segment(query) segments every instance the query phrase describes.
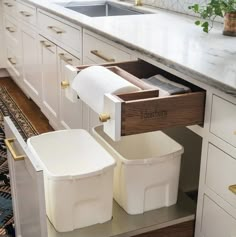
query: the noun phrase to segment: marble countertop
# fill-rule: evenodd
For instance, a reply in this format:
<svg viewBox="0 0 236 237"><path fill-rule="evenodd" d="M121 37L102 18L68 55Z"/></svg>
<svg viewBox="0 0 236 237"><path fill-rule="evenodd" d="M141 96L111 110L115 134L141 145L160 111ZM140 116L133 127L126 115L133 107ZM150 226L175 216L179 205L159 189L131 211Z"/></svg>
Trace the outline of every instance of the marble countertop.
<svg viewBox="0 0 236 237"><path fill-rule="evenodd" d="M226 93L236 97L236 37L222 36L222 30L223 26L213 28L209 34L204 33L201 28L194 25L194 18L157 9L156 14L147 14L127 16L103 17L98 17L94 18L73 12L60 6L46 0L36 1L38 0L25 0L25 2L32 3L37 6L72 22L80 25L94 32L102 35L128 48L133 50L139 54L149 58L154 62L160 63L183 74L203 83L214 87ZM130 4L122 2L120 4Z"/></svg>

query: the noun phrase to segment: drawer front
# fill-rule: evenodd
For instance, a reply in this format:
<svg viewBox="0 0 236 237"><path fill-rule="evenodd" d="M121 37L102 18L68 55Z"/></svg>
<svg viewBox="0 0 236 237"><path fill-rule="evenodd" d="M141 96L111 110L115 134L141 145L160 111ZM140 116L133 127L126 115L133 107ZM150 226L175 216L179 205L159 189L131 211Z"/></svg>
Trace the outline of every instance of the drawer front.
<svg viewBox="0 0 236 237"><path fill-rule="evenodd" d="M2 1L4 12L5 12L12 16L15 16L16 12L16 1L14 0L4 0Z"/></svg>
<svg viewBox="0 0 236 237"><path fill-rule="evenodd" d="M204 198L204 205L202 221L202 226L201 230L204 237L235 237L236 235L236 220L226 212L214 202L209 198L206 195Z"/></svg>
<svg viewBox="0 0 236 237"><path fill-rule="evenodd" d="M9 73L12 74L13 78L17 79L18 78L21 76L20 69L20 64L21 66L19 55L17 51L17 48L13 47L12 46L7 44L6 47L6 60L7 70L8 68L11 72Z"/></svg>
<svg viewBox="0 0 236 237"><path fill-rule="evenodd" d="M16 20L15 20L12 18L5 16L5 36L6 42L12 44L17 45L19 42L19 30Z"/></svg>
<svg viewBox="0 0 236 237"><path fill-rule="evenodd" d="M28 152L27 145L11 120L10 117L4 117L4 124L6 136L7 157L9 166L10 177L13 206L15 225L16 232L16 236L33 237L43 237L47 236L46 216L43 179L43 171L36 159Z"/></svg>
<svg viewBox="0 0 236 237"><path fill-rule="evenodd" d="M83 38L84 45L83 46L83 52L84 58L83 62L87 60L87 58L95 63L117 62L122 61L127 61L131 60L131 55L113 46L108 43L96 38L88 33L84 33Z"/></svg>
<svg viewBox="0 0 236 237"><path fill-rule="evenodd" d="M46 33L48 35L54 38L64 44L77 51L77 52L81 52L81 29L77 29L57 20L50 17L40 12L39 13L39 18L38 16L40 29Z"/></svg>
<svg viewBox="0 0 236 237"><path fill-rule="evenodd" d="M36 9L35 7L26 5L19 2L17 2L17 11L18 17L24 21L29 23L33 25L36 25Z"/></svg>
<svg viewBox="0 0 236 237"><path fill-rule="evenodd" d="M236 104L234 104L219 97L214 95L213 97L212 112L211 118L210 131L217 136L229 143L235 147L236 147Z"/></svg>
<svg viewBox="0 0 236 237"><path fill-rule="evenodd" d="M210 188L216 193L236 208L236 159L235 159L213 145L209 143L208 152L207 168L206 177L206 185ZM235 191L231 191L229 187L234 187L235 184Z"/></svg>

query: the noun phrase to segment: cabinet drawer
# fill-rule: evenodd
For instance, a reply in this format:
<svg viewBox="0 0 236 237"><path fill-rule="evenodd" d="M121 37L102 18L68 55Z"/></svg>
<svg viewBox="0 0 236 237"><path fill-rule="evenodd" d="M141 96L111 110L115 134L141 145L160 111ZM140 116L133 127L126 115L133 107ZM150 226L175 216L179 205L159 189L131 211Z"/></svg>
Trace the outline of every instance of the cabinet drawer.
<svg viewBox="0 0 236 237"><path fill-rule="evenodd" d="M185 126L197 124L203 124L204 119L205 97L205 91L179 78L148 63L141 60L136 60L138 61L109 64L104 64L112 71L144 90L135 93L119 95L105 94L104 99L104 108L105 116L108 120L101 119L104 123L104 130L109 131L108 134L112 139L117 140L122 136L154 131L157 130L161 130L170 127ZM188 93L163 97L158 97L158 91L154 89L140 87L144 84L139 80L142 78L148 78L159 73L173 81L180 83L191 88L191 92ZM79 70L84 67L80 67Z"/></svg>
<svg viewBox="0 0 236 237"><path fill-rule="evenodd" d="M36 9L35 7L26 5L20 2L17 2L17 11L18 17L24 21L29 23L33 25L36 25Z"/></svg>
<svg viewBox="0 0 236 237"><path fill-rule="evenodd" d="M46 15L41 12L40 11L38 17L40 29L45 32L48 36L52 37L64 44L77 51L77 52L81 52L81 29L77 29L64 23L57 20Z"/></svg>
<svg viewBox="0 0 236 237"><path fill-rule="evenodd" d="M235 159L213 145L209 143L208 152L207 168L206 175L206 185L210 188L216 193L228 202L235 208L236 208L236 159ZM235 193L229 189L230 185L232 188L232 185L235 185Z"/></svg>
<svg viewBox="0 0 236 237"><path fill-rule="evenodd" d="M201 231L204 237L232 237L236 236L236 220L226 212L214 202L209 198L206 195L204 198L204 203L203 208L204 206L203 213L202 226Z"/></svg>
<svg viewBox="0 0 236 237"><path fill-rule="evenodd" d="M4 0L2 1L4 12L5 12L12 16L15 16L16 14L16 1L14 0Z"/></svg>
<svg viewBox="0 0 236 237"><path fill-rule="evenodd" d="M84 60L82 61L86 61L88 59L93 62L96 63L114 62L127 61L131 60L131 55L113 46L106 42L96 38L86 32L86 33L83 34L83 43L84 41L83 50Z"/></svg>
<svg viewBox="0 0 236 237"><path fill-rule="evenodd" d="M5 39L7 43L17 45L19 42L19 30L16 20L12 18L5 15L4 19L5 23Z"/></svg>
<svg viewBox="0 0 236 237"><path fill-rule="evenodd" d="M219 97L213 94L212 113L211 118L210 131L217 136L229 143L235 147L236 147L236 104L234 104Z"/></svg>

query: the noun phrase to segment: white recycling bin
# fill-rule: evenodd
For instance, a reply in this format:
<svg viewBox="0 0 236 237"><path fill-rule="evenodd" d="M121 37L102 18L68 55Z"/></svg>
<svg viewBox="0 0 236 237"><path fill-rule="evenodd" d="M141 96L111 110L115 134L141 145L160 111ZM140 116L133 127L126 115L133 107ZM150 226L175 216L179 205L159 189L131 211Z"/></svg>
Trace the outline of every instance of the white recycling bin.
<svg viewBox="0 0 236 237"><path fill-rule="evenodd" d="M109 153L101 146L94 139L89 133L81 129L63 130L43 134L29 138L27 142L29 148L33 154L40 162L44 170L46 210L49 219L57 231L61 232L65 232L99 223L103 223L111 219L112 215L113 185L113 177L115 162Z"/></svg>
<svg viewBox="0 0 236 237"><path fill-rule="evenodd" d="M125 211L130 214L140 214L147 211L175 204L177 200L180 167L181 161L181 156L184 151L183 147L172 139L160 131L121 137L121 141L115 142L108 137L103 131L103 126L98 126L93 129L93 136L99 141L102 146L106 148L115 159L117 163L114 173L114 198Z"/></svg>

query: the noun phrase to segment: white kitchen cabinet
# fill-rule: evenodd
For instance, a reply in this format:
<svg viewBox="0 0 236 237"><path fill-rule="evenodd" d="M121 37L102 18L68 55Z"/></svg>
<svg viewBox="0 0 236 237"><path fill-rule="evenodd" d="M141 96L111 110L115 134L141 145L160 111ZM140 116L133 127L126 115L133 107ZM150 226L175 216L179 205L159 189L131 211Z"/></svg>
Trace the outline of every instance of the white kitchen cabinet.
<svg viewBox="0 0 236 237"><path fill-rule="evenodd" d="M38 56L38 34L34 30L29 27L25 25L22 25L21 28L20 35L21 33L22 49L22 53L23 75L23 86L27 92L29 96L33 99L36 104L40 106L41 102L41 89L42 85L40 75L40 70Z"/></svg>
<svg viewBox="0 0 236 237"><path fill-rule="evenodd" d="M58 129L59 113L59 85L57 65L57 46L50 41L45 38L41 36L39 37L40 47L40 63L41 69L42 91L42 100L41 109L42 111L49 120L50 123L54 129Z"/></svg>
<svg viewBox="0 0 236 237"><path fill-rule="evenodd" d="M70 54L64 50L58 47L57 49L58 59L58 72L60 84L60 99L59 103L60 107L59 121L59 128L63 129L67 129L82 128L82 108L83 104L81 100L77 97L76 93L71 89L70 84L70 78L68 78L69 74L68 76L66 72L66 65L77 66L81 64L79 59Z"/></svg>
<svg viewBox="0 0 236 237"><path fill-rule="evenodd" d="M25 142L21 136L13 123L9 117L5 117L5 125L4 123L6 138L6 144L8 151L7 155L11 180L11 190L12 194L14 218L15 222L16 237L33 237L47 237L46 215L44 191L43 175L43 171L38 163L32 155L28 150Z"/></svg>
<svg viewBox="0 0 236 237"><path fill-rule="evenodd" d="M0 38L1 52L5 52L4 51L4 44L2 43L4 43L3 39L4 41L3 36L3 13L2 4L0 4ZM3 53L1 53L0 56L0 68L3 68L4 62L3 64L4 57Z"/></svg>

